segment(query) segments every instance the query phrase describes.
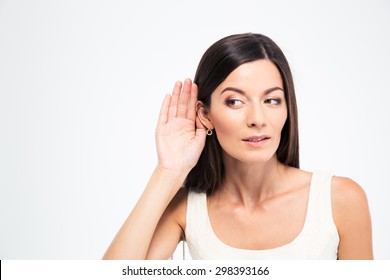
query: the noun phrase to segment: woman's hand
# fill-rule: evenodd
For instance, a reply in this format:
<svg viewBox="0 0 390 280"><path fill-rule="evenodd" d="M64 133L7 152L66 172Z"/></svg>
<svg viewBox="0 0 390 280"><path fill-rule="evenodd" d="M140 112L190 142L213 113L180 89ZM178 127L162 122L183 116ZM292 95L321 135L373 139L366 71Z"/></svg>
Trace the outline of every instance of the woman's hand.
<svg viewBox="0 0 390 280"><path fill-rule="evenodd" d="M198 90L196 85L189 79L185 79L183 89L181 81L176 82L174 87L172 96L167 94L164 99L160 113L156 130L156 139L158 158L158 169L171 172L188 173L196 164L205 145L206 131L204 127L196 117L196 106Z"/></svg>

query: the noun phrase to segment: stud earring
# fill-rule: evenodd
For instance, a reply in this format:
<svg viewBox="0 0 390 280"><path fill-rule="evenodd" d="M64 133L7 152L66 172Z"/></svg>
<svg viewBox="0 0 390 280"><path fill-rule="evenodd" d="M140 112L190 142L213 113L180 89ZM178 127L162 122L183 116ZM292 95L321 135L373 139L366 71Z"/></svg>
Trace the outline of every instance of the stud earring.
<svg viewBox="0 0 390 280"><path fill-rule="evenodd" d="M210 136L214 133L213 132L211 129L207 129L206 135L207 134L209 136Z"/></svg>

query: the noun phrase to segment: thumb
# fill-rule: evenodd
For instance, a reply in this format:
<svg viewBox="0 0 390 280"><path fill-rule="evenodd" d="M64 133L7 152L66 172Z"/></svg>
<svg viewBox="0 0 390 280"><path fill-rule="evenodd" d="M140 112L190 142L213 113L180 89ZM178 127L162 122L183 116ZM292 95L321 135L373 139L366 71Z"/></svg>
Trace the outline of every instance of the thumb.
<svg viewBox="0 0 390 280"><path fill-rule="evenodd" d="M207 129L202 123L199 119L198 115L196 118L195 124L196 122L196 136L201 136L206 135L206 129Z"/></svg>
<svg viewBox="0 0 390 280"><path fill-rule="evenodd" d="M200 129L207 130L207 127L200 121L199 116L196 116L195 125L196 125L196 129Z"/></svg>

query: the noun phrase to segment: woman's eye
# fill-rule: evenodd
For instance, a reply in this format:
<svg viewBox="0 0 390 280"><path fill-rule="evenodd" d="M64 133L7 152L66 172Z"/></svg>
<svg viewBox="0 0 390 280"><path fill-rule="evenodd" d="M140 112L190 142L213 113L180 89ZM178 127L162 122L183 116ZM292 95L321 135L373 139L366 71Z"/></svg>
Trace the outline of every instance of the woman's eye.
<svg viewBox="0 0 390 280"><path fill-rule="evenodd" d="M242 105L244 103L240 100L236 99L229 99L231 100L227 100L226 103L229 106L234 107Z"/></svg>
<svg viewBox="0 0 390 280"><path fill-rule="evenodd" d="M266 104L275 105L281 104L282 100L281 102L281 99L277 98L268 98L270 99L266 99L265 102Z"/></svg>

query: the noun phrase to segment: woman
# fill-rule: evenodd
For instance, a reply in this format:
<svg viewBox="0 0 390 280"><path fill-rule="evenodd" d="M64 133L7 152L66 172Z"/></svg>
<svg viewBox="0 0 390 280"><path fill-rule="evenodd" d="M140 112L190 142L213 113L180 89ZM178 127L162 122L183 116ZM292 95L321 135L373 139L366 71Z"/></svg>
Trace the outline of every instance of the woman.
<svg viewBox="0 0 390 280"><path fill-rule="evenodd" d="M221 39L210 47L202 57L193 84L190 79L175 84L172 95L166 95L162 105L156 132L158 163L140 199L105 254L105 259L166 259L171 256L180 240L186 240L193 259L373 259L370 215L366 197L362 188L350 179L319 173L311 173L299 169L297 110L292 75L287 61L279 47L268 37L257 34L238 34Z"/></svg>

